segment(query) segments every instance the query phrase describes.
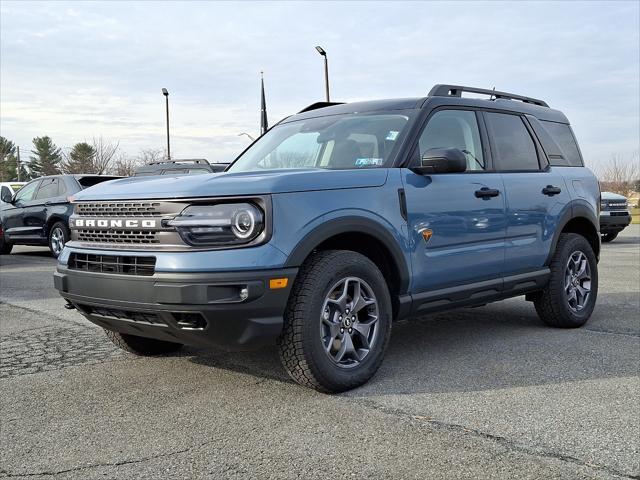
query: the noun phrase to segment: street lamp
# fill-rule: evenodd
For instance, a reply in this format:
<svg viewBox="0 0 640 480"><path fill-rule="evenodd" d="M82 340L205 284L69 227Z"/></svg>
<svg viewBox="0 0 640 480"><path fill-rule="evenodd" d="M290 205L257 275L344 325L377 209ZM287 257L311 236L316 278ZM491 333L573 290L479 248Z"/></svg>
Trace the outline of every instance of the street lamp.
<svg viewBox="0 0 640 480"><path fill-rule="evenodd" d="M169 108L168 99L169 93L167 89L166 88L162 88L162 93L165 97L166 109L166 123L167 145L167 160L171 159L170 151L170 147L169 124Z"/></svg>
<svg viewBox="0 0 640 480"><path fill-rule="evenodd" d="M325 85L326 95L326 102L330 102L329 86L328 67L327 53L326 52L321 46L317 46L315 47L319 54L323 56L324 60Z"/></svg>

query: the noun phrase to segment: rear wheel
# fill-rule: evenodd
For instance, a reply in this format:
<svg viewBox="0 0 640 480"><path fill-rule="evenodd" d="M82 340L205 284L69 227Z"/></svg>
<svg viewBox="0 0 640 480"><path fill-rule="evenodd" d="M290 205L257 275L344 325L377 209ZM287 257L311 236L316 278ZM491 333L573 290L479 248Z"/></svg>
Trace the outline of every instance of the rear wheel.
<svg viewBox="0 0 640 480"><path fill-rule="evenodd" d="M390 296L385 280L378 268L366 256L350 251L324 251L312 255L301 268L293 288L285 315L283 332L278 342L280 357L285 368L295 381L305 386L327 393L345 391L364 384L374 375L381 363L389 340L392 316Z"/></svg>
<svg viewBox="0 0 640 480"><path fill-rule="evenodd" d="M590 243L582 236L571 232L560 236L550 267L551 272L549 282L543 291L535 297L534 304L539 317L547 324L554 327L571 328L579 327L585 324L592 314L596 302L598 286L598 275L596 258Z"/></svg>
<svg viewBox="0 0 640 480"><path fill-rule="evenodd" d="M613 241L618 235L619 232L616 232L612 233L607 233L602 235L602 241L606 243Z"/></svg>
<svg viewBox="0 0 640 480"><path fill-rule="evenodd" d="M63 222L56 222L51 228L49 234L49 247L52 254L56 259L59 256L68 240L70 236L67 228Z"/></svg>
<svg viewBox="0 0 640 480"><path fill-rule="evenodd" d="M105 329L106 334L113 344L127 352L142 356L147 356L160 355L175 352L181 348L182 344L153 339L127 334L120 333Z"/></svg>

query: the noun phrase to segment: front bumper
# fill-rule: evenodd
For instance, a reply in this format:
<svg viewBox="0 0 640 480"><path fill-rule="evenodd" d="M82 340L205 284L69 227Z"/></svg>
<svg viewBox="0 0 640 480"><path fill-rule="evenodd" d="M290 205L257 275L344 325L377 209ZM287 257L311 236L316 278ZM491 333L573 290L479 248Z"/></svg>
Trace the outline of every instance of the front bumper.
<svg viewBox="0 0 640 480"><path fill-rule="evenodd" d="M610 212L608 211L602 211L600 215L600 229L601 233L619 232L625 228L631 223L632 217L629 212L619 211Z"/></svg>
<svg viewBox="0 0 640 480"><path fill-rule="evenodd" d="M284 312L292 285L298 268L253 271L202 273L179 273L157 272L151 276L145 276L79 271L60 264L54 274L54 286L66 300L72 304L90 321L104 328L123 333L197 346L218 346L252 348L272 343L281 332ZM288 281L286 288L270 289L269 279L286 277ZM245 287L247 298L242 300L241 292Z"/></svg>

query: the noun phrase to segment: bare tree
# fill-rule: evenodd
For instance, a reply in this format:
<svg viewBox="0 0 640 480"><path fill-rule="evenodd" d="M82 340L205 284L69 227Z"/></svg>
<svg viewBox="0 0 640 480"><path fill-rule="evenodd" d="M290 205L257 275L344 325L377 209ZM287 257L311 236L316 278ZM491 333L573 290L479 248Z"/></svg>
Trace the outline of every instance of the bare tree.
<svg viewBox="0 0 640 480"><path fill-rule="evenodd" d="M109 171L109 166L110 164L116 156L119 148L119 141L112 143L104 140L102 136L95 138L94 136L92 145L95 152L93 158L93 171L98 174L103 174Z"/></svg>
<svg viewBox="0 0 640 480"><path fill-rule="evenodd" d="M621 154L613 154L610 160L602 167L599 175L603 189L626 196L627 197L633 192L636 182L640 177L640 160L638 151L626 158Z"/></svg>
<svg viewBox="0 0 640 480"><path fill-rule="evenodd" d="M126 177L131 176L135 173L136 168L140 165L138 158L129 156L122 152L113 162L110 168L110 172L114 175L122 176Z"/></svg>
<svg viewBox="0 0 640 480"><path fill-rule="evenodd" d="M140 164L146 164L154 162L159 162L165 160L166 156L162 150L158 149L143 149L138 153L137 159Z"/></svg>

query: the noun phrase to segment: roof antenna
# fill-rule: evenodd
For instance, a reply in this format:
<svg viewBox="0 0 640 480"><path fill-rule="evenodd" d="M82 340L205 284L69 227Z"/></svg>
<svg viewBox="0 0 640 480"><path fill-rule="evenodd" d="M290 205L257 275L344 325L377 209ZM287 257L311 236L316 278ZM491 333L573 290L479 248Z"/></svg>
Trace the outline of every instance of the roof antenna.
<svg viewBox="0 0 640 480"><path fill-rule="evenodd" d="M495 86L493 86L492 93L490 96L489 100L492 101L490 100L494 100L497 99L493 97L495 97Z"/></svg>

